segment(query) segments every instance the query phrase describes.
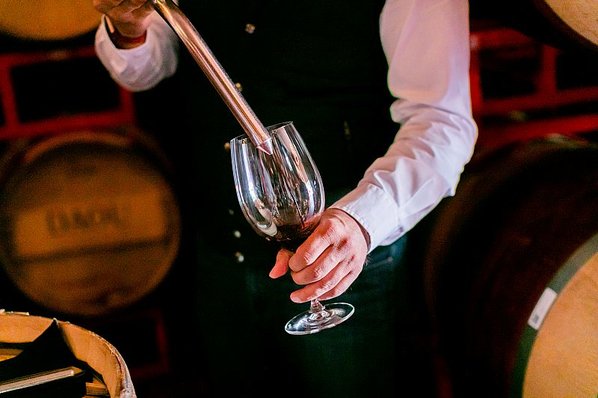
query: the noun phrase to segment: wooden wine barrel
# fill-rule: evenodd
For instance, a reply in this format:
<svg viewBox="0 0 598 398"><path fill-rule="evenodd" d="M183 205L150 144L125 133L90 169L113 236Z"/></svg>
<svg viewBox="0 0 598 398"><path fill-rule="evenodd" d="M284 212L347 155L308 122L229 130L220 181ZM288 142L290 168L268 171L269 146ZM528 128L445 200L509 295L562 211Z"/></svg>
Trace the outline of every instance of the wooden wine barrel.
<svg viewBox="0 0 598 398"><path fill-rule="evenodd" d="M598 146L593 143L562 138L549 138L516 144L476 155L465 171L455 196L442 203L433 215L427 229L427 242L423 267L426 297L443 356L446 360L456 397L523 397L527 398L576 397L595 397L598 390L598 335L596 326L598 321L598 268L595 262L598 245Z"/></svg>
<svg viewBox="0 0 598 398"><path fill-rule="evenodd" d="M539 10L545 14L547 18L551 19L555 25L568 34L575 37L580 41L585 41L589 45L598 47L598 2L590 0L544 0L536 2L539 4Z"/></svg>
<svg viewBox="0 0 598 398"><path fill-rule="evenodd" d="M0 164L0 251L3 270L14 285L30 299L46 308L68 314L99 315L108 313L136 302L154 290L166 276L178 252L181 234L181 223L176 191L172 183L168 161L150 137L133 128L74 131L41 138L16 140L11 142Z"/></svg>
<svg viewBox="0 0 598 398"><path fill-rule="evenodd" d="M470 2L473 18L497 20L538 40L566 50L588 50L595 55L598 50L598 3L594 0L509 0L497 1L474 0Z"/></svg>
<svg viewBox="0 0 598 398"><path fill-rule="evenodd" d="M92 0L38 0L32 1L10 0L1 0L0 5L0 32L20 39L47 41L53 41L71 39L92 32L100 24L100 13L94 10Z"/></svg>
<svg viewBox="0 0 598 398"><path fill-rule="evenodd" d="M74 324L63 321L57 321L65 339L75 357L89 365L92 369L100 375L100 388L106 388L111 398L136 398L136 392L126 363L118 350L109 342L97 334ZM32 342L38 337L49 327L53 320L48 318L20 313L11 313L0 310L0 351L0 361L11 358L19 354L10 345L21 346L26 350L26 344Z"/></svg>
<svg viewBox="0 0 598 398"><path fill-rule="evenodd" d="M522 397L593 397L598 395L598 234L594 236L567 260L555 275L541 296L529 319L522 338L514 376L513 390L518 394L523 391Z"/></svg>

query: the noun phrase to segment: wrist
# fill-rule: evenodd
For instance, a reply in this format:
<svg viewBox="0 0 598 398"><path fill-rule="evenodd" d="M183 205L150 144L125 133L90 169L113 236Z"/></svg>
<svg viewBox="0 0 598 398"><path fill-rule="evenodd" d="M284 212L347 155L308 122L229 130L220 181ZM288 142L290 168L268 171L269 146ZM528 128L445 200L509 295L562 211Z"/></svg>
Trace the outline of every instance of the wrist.
<svg viewBox="0 0 598 398"><path fill-rule="evenodd" d="M107 15L104 15L104 21L107 32L110 39L115 46L120 49L131 49L139 46L145 43L147 35L147 31L144 31L141 35L134 37L123 35L114 25Z"/></svg>

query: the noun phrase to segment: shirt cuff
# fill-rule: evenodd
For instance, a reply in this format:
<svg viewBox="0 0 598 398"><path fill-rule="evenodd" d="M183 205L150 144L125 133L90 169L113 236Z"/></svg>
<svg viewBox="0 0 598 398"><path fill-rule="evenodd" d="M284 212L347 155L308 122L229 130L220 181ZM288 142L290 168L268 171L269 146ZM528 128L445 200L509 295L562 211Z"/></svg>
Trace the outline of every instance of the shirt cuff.
<svg viewBox="0 0 598 398"><path fill-rule="evenodd" d="M96 33L96 45L101 47L102 51L97 52L102 62L107 63L108 69L120 74L124 72L131 61L134 57L147 53L145 47L147 43L131 49L118 49L111 40L104 21L105 16L102 16L102 21Z"/></svg>
<svg viewBox="0 0 598 398"><path fill-rule="evenodd" d="M392 243L404 233L403 228L396 229L400 224L398 208L395 201L381 189L373 185L367 184L362 184L329 207L341 209L353 217L369 235L369 244L368 253L380 245L386 245ZM375 206L371 205L375 202Z"/></svg>

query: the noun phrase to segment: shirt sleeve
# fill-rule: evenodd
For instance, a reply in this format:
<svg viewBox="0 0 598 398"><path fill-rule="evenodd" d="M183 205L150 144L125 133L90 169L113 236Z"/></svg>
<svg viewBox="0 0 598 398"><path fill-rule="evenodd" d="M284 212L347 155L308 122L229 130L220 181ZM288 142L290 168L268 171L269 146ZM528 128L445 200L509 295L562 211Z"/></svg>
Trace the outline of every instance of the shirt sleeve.
<svg viewBox="0 0 598 398"><path fill-rule="evenodd" d="M123 87L133 92L150 89L155 86L163 79L173 75L177 67L178 41L176 35L163 19L155 12L150 16L152 20L148 28L145 43L132 49L117 49L108 36L104 17L96 32L95 39L95 50L99 59L115 81Z"/></svg>
<svg viewBox="0 0 598 398"><path fill-rule="evenodd" d="M388 85L390 91L396 99L390 106L391 117L400 127L393 143L383 157L377 159L366 171L358 186L331 206L344 210L354 217L369 234L370 251L379 245L390 244L407 232L425 216L445 197L453 195L464 167L472 155L478 131L472 116L469 77L469 8L467 0L387 0L380 17L380 36L389 66Z"/></svg>

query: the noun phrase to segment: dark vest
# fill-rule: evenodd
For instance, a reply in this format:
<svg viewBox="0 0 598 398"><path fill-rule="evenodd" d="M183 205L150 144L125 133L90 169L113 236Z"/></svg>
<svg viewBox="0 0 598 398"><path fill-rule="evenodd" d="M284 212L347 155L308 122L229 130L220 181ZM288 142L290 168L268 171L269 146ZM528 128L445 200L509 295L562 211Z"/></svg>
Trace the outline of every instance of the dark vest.
<svg viewBox="0 0 598 398"><path fill-rule="evenodd" d="M382 51L379 35L379 16L384 1L343 0L303 1L247 0L210 1L206 0L181 0L180 5L233 81L242 85L242 94L265 126L292 119L304 139L322 175L329 203L342 192L354 187L373 160L384 154L399 126L390 120L389 106L392 100L387 88L387 64ZM230 166L230 156L224 145L233 137L243 133L239 124L187 51L182 46L180 67L175 78L182 85L178 94L190 96L178 101L186 106L181 117L185 124L184 131L178 132L184 139L192 139L195 153L193 161L197 180L195 191L210 208L200 212L200 222L219 234L235 229L238 220L230 221L229 209L238 210Z"/></svg>

